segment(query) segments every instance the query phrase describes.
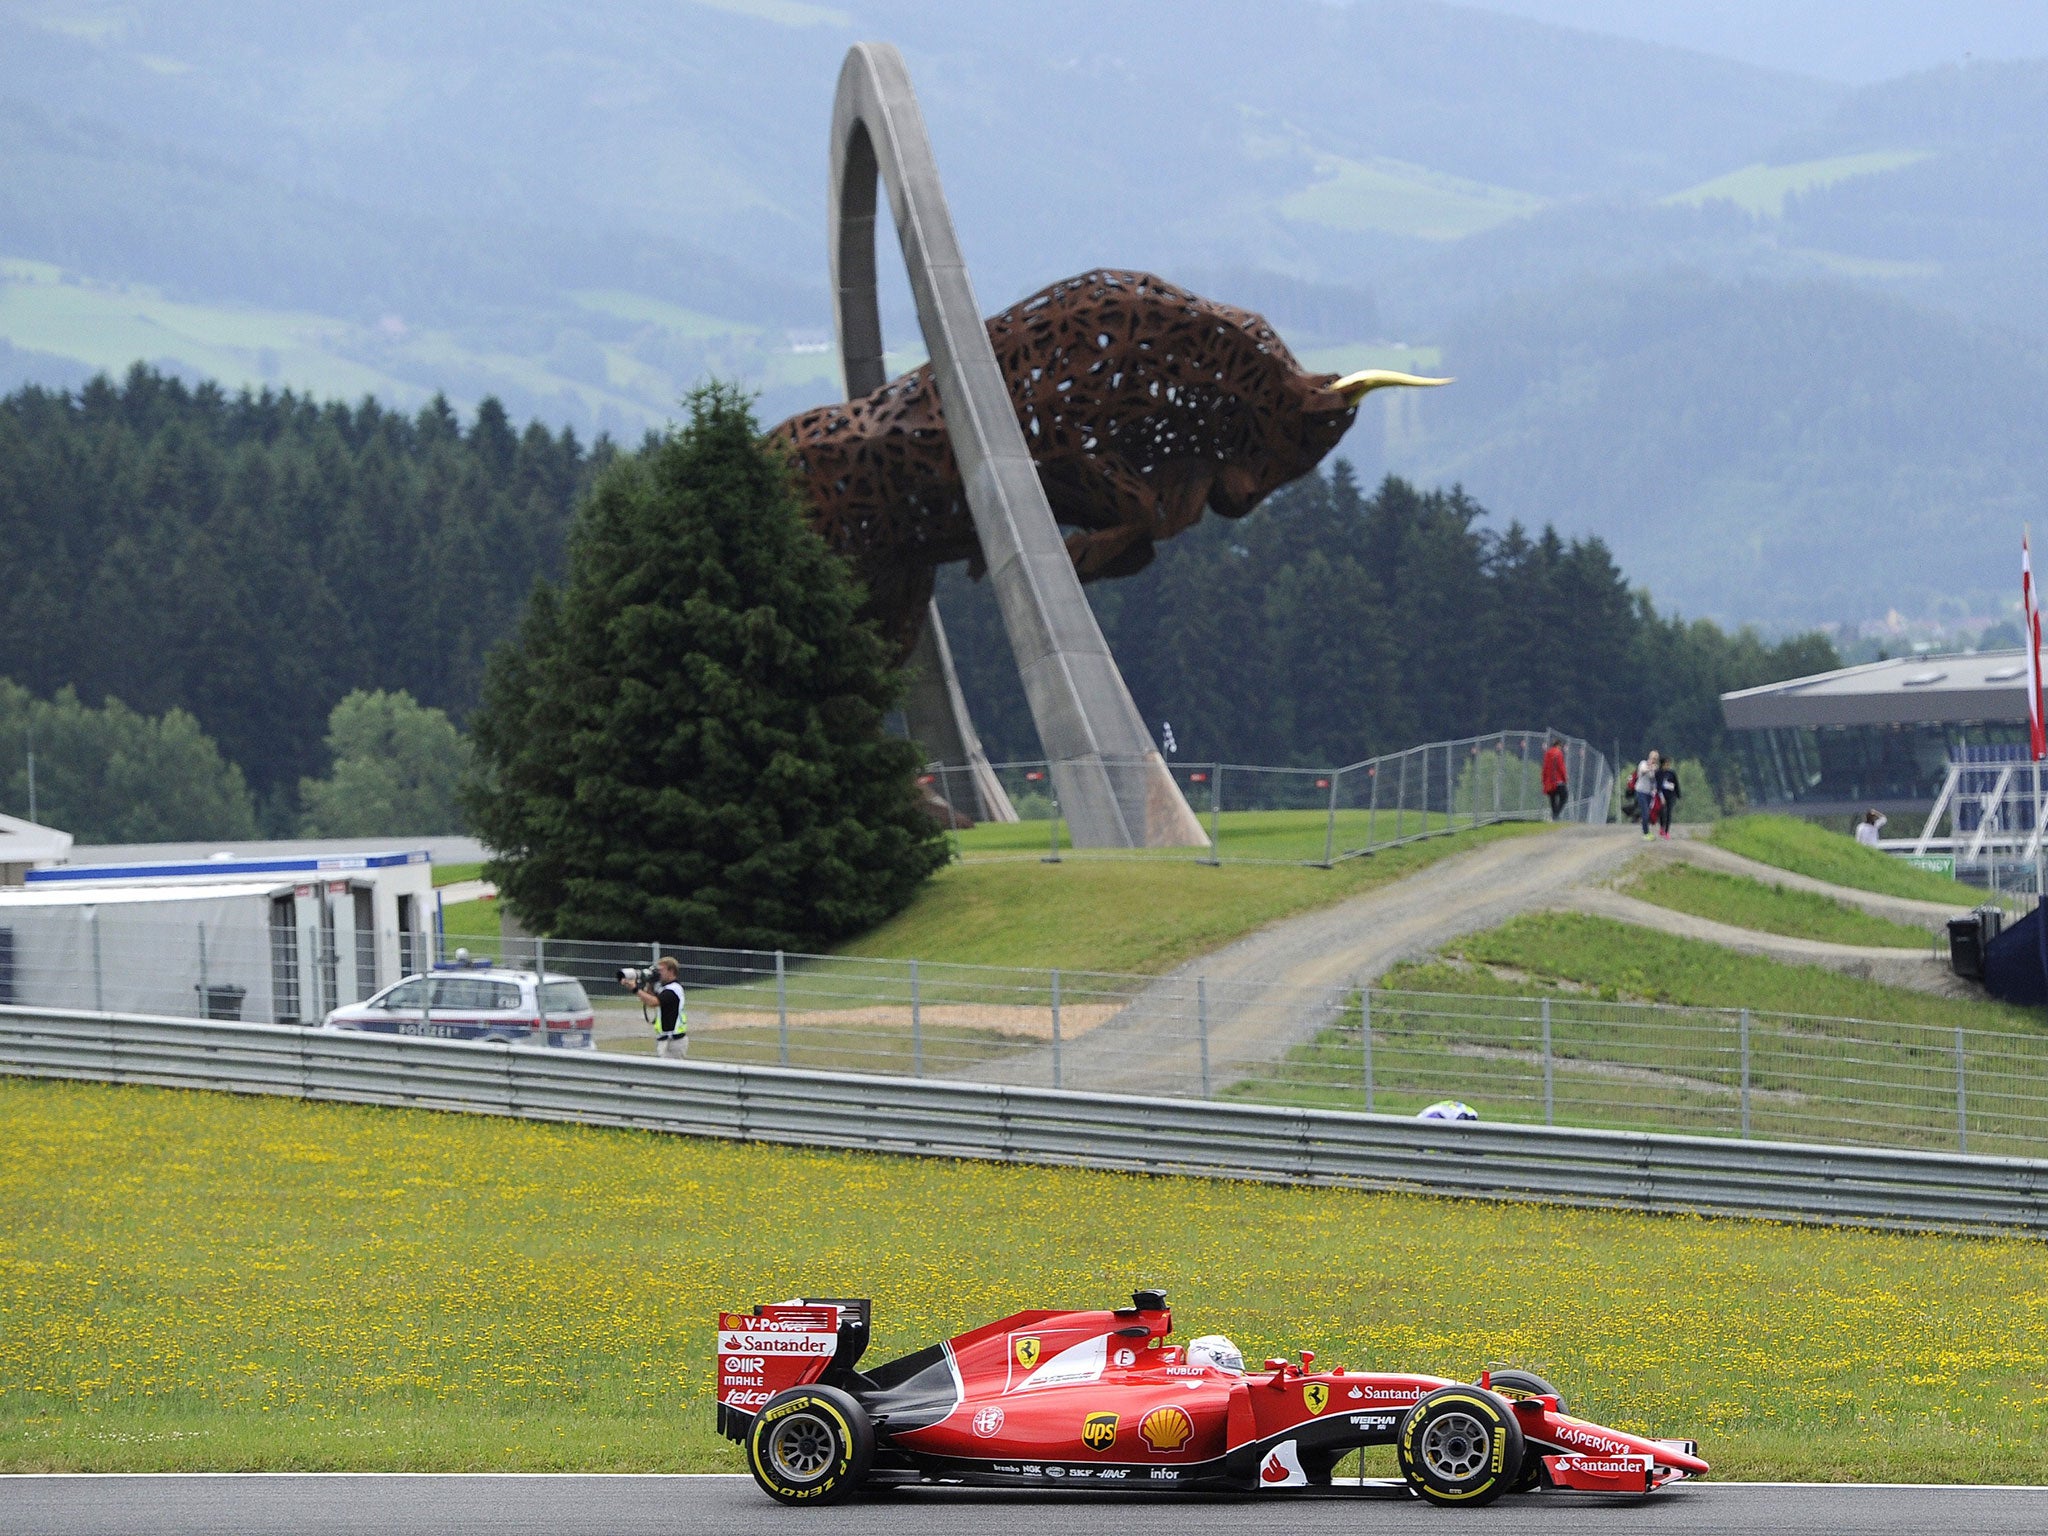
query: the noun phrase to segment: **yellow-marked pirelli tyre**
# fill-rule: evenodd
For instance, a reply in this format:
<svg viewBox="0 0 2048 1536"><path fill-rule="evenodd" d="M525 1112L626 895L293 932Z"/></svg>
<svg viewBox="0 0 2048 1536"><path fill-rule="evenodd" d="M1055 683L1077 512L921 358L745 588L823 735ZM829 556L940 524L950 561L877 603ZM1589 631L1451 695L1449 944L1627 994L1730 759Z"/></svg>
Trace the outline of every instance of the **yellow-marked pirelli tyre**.
<svg viewBox="0 0 2048 1536"><path fill-rule="evenodd" d="M1546 1395L1557 1397L1559 1410L1565 1411L1564 1399L1555 1386L1536 1373L1511 1368L1492 1371L1489 1378L1491 1389L1496 1393L1511 1400ZM1524 1468L1514 1491L1527 1492L1542 1486L1548 1481L1541 1454L1527 1454L1524 1459Z"/></svg>
<svg viewBox="0 0 2048 1536"><path fill-rule="evenodd" d="M747 1440L749 1467L758 1485L773 1498L788 1504L827 1504L844 1500L860 1485L872 1467L875 1451L874 1429L864 1409L847 1393L836 1388L816 1385L789 1389L772 1397L758 1413Z"/></svg>
<svg viewBox="0 0 2048 1536"><path fill-rule="evenodd" d="M1536 1373L1511 1368L1492 1371L1489 1378L1490 1387L1496 1394L1512 1399L1549 1395L1558 1397L1559 1411L1567 1411L1562 1394L1546 1379Z"/></svg>
<svg viewBox="0 0 2048 1536"><path fill-rule="evenodd" d="M1526 1445L1520 1428L1505 1401L1487 1390L1465 1386L1438 1388L1417 1401L1402 1420L1397 1438L1397 1458L1403 1476L1416 1493L1432 1503L1449 1506L1481 1506L1518 1486Z"/></svg>

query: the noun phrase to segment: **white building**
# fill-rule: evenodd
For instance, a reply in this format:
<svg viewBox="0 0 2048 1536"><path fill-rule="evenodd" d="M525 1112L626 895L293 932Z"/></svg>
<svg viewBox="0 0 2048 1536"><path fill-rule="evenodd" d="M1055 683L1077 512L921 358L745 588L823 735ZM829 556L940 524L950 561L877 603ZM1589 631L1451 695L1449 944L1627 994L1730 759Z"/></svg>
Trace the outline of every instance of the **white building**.
<svg viewBox="0 0 2048 1536"><path fill-rule="evenodd" d="M285 856L45 867L28 870L22 887L0 891L0 1002L123 1012L228 1017L261 1022L317 1022L335 1006L364 999L384 985L431 963L437 912L429 854L416 852Z"/></svg>
<svg viewBox="0 0 2048 1536"><path fill-rule="evenodd" d="M68 858L74 841L70 834L15 817L0 814L0 888L22 885L30 870L39 865L61 863Z"/></svg>

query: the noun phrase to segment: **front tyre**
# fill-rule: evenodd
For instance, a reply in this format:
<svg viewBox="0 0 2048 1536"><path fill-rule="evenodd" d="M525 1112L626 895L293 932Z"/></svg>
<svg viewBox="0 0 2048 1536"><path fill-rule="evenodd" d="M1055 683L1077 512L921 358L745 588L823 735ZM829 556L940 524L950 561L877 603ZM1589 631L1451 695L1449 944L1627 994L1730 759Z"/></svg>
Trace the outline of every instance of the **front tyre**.
<svg viewBox="0 0 2048 1536"><path fill-rule="evenodd" d="M845 1391L815 1384L787 1390L772 1397L753 1421L747 1440L749 1468L757 1484L771 1497L786 1504L828 1504L845 1500L867 1476L873 1464L875 1445L874 1430L865 1410Z"/></svg>
<svg viewBox="0 0 2048 1536"><path fill-rule="evenodd" d="M1548 1395L1557 1397L1559 1412L1568 1411L1562 1395L1547 1379L1535 1373L1513 1368L1491 1371L1489 1379L1490 1389L1509 1400Z"/></svg>
<svg viewBox="0 0 2048 1536"><path fill-rule="evenodd" d="M1526 1449L1522 1431L1504 1400L1485 1390L1456 1385L1433 1391L1419 1400L1402 1420L1397 1441L1397 1458L1403 1477L1415 1493L1432 1503L1449 1506L1480 1506L1517 1487Z"/></svg>

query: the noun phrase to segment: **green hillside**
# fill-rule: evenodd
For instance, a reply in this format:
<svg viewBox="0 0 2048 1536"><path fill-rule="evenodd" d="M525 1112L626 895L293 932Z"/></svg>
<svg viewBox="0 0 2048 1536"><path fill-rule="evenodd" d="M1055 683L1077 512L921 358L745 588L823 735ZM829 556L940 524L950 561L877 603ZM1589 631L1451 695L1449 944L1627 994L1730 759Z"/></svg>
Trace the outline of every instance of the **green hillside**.
<svg viewBox="0 0 2048 1536"><path fill-rule="evenodd" d="M1754 215L1775 218L1783 214L1787 197L1829 187L1856 177L1876 175L1914 165L1933 157L1929 150L1882 150L1810 160L1790 165L1752 165L1721 175L1665 199L1666 203L1698 206L1716 200L1729 202Z"/></svg>

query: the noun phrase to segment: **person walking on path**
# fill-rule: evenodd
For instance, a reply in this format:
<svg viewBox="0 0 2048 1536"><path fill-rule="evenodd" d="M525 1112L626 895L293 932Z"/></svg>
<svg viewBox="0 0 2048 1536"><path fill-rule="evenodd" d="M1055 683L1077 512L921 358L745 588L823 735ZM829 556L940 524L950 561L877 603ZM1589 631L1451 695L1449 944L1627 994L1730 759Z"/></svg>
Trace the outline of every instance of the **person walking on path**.
<svg viewBox="0 0 2048 1536"><path fill-rule="evenodd" d="M1655 802L1660 760L1657 750L1651 750L1637 766L1633 779L1636 804L1643 837L1650 836L1655 820Z"/></svg>
<svg viewBox="0 0 2048 1536"><path fill-rule="evenodd" d="M1549 801L1551 821L1559 819L1569 799L1568 772L1564 749L1556 736L1551 735L1542 758L1542 789Z"/></svg>
<svg viewBox="0 0 2048 1536"><path fill-rule="evenodd" d="M642 985L635 992L644 1005L658 1007L660 1013L656 1045L656 1056L677 1059L686 1058L688 1046L685 990L679 980L679 964L673 957L663 956L656 963L652 989Z"/></svg>
<svg viewBox="0 0 2048 1536"><path fill-rule="evenodd" d="M1657 823L1660 837L1668 841L1675 804L1682 794L1674 761L1653 750L1649 755L1649 761L1654 765L1653 794L1654 819ZM1647 836L1649 818L1645 818L1645 832Z"/></svg>
<svg viewBox="0 0 2048 1536"><path fill-rule="evenodd" d="M1875 849L1879 847L1880 833L1889 819L1873 808L1867 811L1865 816L1855 829L1855 839L1861 845Z"/></svg>

